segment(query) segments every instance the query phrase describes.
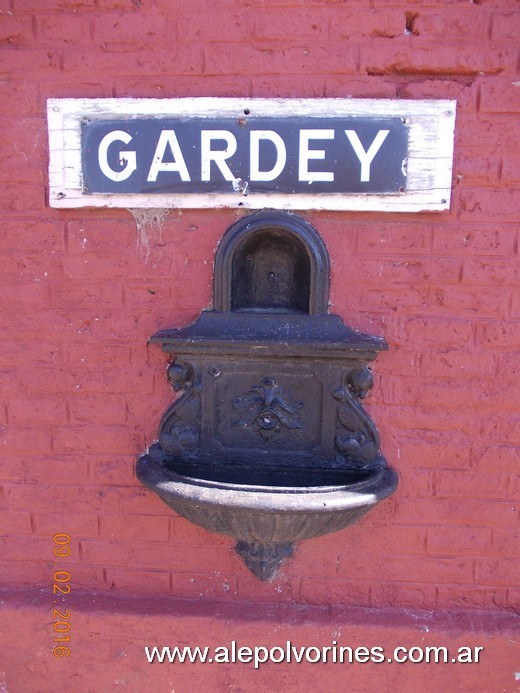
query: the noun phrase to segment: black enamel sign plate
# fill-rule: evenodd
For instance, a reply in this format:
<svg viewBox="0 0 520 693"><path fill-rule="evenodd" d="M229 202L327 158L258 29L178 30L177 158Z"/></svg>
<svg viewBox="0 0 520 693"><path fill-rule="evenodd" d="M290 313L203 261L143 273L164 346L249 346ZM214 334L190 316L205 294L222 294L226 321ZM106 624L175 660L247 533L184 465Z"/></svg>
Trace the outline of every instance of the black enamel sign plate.
<svg viewBox="0 0 520 693"><path fill-rule="evenodd" d="M245 117L239 119L227 118L180 117L83 120L81 132L81 148L84 193L141 194L261 193L306 194L332 193L388 194L406 191L406 161L408 150L408 128L403 118L395 117L276 117Z"/></svg>

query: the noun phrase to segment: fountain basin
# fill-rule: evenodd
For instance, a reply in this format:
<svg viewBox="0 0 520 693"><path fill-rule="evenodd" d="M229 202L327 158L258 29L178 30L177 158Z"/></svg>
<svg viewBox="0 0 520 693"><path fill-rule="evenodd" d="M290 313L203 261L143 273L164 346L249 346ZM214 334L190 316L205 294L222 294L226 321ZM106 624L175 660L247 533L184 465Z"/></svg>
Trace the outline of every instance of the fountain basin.
<svg viewBox="0 0 520 693"><path fill-rule="evenodd" d="M352 474L345 472L345 484L310 486L280 486L256 485L198 478L176 473L149 454L145 454L138 461L136 471L139 480L162 499L164 503L187 520L210 531L230 536L237 540L237 551L251 571L263 581L273 578L282 560L292 555L294 543L340 530L356 522L378 503L392 494L397 486L397 473L384 465L360 475L358 481L353 480Z"/></svg>

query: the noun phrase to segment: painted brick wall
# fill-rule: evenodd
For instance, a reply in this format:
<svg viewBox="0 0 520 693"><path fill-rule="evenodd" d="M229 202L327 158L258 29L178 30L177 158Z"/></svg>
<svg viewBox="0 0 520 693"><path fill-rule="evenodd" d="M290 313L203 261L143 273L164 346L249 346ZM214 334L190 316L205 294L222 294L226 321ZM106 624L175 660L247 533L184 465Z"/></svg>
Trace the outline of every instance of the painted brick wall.
<svg viewBox="0 0 520 693"><path fill-rule="evenodd" d="M516 0L266 0L255 2L193 0L0 0L0 242L1 350L0 574L3 587L48 589L52 579L52 536L60 531L72 535L72 554L67 563L76 591L245 602L441 610L449 608L511 610L519 607L518 346L520 339L518 259L520 64L520 11ZM263 585L251 577L233 551L231 539L205 533L175 515L134 479L134 458L154 439L160 415L171 400L162 353L145 342L159 328L185 325L210 304L213 256L218 241L239 212L218 210L139 214L121 210L51 211L46 202L47 170L46 99L50 97L128 97L200 96L450 98L458 102L451 212L417 215L303 212L322 234L331 256L331 308L353 326L386 337L391 349L375 362L376 385L366 405L380 428L385 455L400 474L399 493L350 529L302 544L274 583Z"/></svg>

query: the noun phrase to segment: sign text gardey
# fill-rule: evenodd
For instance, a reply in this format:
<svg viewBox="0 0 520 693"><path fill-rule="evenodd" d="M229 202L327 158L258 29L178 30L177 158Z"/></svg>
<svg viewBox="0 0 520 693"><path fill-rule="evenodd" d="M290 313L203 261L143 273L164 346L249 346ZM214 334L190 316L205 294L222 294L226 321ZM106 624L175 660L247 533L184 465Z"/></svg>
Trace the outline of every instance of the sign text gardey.
<svg viewBox="0 0 520 693"><path fill-rule="evenodd" d="M245 195L256 192L311 193L396 193L405 191L408 132L403 118L305 118L293 117L271 118L249 118L245 116L239 119L197 118L155 118L124 120L85 120L82 125L82 161L84 189L86 193L175 193L228 192L232 190Z"/></svg>

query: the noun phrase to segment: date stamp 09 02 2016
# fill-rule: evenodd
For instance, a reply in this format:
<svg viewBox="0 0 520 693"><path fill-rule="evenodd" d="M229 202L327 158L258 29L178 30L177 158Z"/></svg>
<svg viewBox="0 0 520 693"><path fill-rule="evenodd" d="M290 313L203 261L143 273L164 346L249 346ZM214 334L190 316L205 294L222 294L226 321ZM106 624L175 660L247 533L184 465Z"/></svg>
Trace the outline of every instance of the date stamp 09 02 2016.
<svg viewBox="0 0 520 693"><path fill-rule="evenodd" d="M53 607L53 624L54 636L53 655L58 658L70 656L71 652L69 645L70 641L70 637L69 632L71 628L70 617L71 613L69 609L60 606L60 609ZM54 570L53 577L53 594L57 597L70 594L71 589L70 584L70 574L67 570ZM53 538L54 545L53 553L56 558L63 559L67 558L71 555L71 550L69 546L71 539L70 535L63 533L58 533ZM54 599L54 605L57 605L57 599Z"/></svg>

